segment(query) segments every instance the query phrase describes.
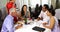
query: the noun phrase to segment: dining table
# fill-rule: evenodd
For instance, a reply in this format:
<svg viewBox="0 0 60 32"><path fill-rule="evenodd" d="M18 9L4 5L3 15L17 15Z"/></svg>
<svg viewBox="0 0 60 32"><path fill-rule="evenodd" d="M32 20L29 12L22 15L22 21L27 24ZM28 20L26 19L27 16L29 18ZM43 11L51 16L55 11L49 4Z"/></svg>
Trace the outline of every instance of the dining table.
<svg viewBox="0 0 60 32"><path fill-rule="evenodd" d="M45 28L45 31L43 32L51 32L51 29L44 27L42 23L45 23L41 20L37 21L36 18L33 22L33 20L27 20L28 23L30 23L30 24L26 24L22 21L18 21L18 22L22 22L23 26L17 29L16 28L14 32L40 32L32 29L32 28L36 26L43 28ZM16 24L13 26L16 27L18 25Z"/></svg>

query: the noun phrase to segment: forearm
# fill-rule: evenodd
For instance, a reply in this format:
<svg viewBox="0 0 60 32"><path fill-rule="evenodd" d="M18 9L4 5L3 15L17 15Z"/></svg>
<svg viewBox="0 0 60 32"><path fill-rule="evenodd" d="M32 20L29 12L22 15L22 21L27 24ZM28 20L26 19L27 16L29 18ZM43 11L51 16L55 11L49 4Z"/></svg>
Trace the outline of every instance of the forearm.
<svg viewBox="0 0 60 32"><path fill-rule="evenodd" d="M38 17L37 20L40 20L40 17Z"/></svg>
<svg viewBox="0 0 60 32"><path fill-rule="evenodd" d="M44 25L44 27L51 29L53 28L50 26L49 26Z"/></svg>

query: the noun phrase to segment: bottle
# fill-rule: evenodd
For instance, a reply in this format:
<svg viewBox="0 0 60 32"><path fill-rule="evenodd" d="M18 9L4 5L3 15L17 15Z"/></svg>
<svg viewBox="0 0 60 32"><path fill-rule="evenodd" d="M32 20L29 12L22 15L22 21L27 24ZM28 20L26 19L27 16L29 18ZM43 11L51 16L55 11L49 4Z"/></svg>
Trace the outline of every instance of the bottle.
<svg viewBox="0 0 60 32"><path fill-rule="evenodd" d="M27 24L27 17L25 15L25 19L23 20L25 20L25 24Z"/></svg>
<svg viewBox="0 0 60 32"><path fill-rule="evenodd" d="M33 22L34 21L34 17L32 17Z"/></svg>

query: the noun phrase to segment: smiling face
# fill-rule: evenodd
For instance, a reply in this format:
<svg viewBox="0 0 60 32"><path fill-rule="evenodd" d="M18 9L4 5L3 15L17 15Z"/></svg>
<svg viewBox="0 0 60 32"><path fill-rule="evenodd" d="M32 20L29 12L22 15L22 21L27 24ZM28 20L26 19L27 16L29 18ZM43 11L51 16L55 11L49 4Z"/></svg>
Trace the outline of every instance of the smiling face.
<svg viewBox="0 0 60 32"><path fill-rule="evenodd" d="M23 9L26 13L27 10L27 7L25 6L24 5Z"/></svg>
<svg viewBox="0 0 60 32"><path fill-rule="evenodd" d="M12 16L17 17L17 12L15 11L16 12L12 12Z"/></svg>

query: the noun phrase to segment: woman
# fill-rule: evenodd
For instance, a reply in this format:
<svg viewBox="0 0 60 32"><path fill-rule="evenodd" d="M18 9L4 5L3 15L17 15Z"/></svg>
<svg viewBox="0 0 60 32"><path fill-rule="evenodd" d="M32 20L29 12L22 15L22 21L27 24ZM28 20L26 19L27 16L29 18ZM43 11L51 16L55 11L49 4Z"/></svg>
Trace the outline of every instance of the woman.
<svg viewBox="0 0 60 32"><path fill-rule="evenodd" d="M23 5L21 12L21 14L22 18L26 18L24 17L30 18L30 13L31 12L27 11L27 5Z"/></svg>
<svg viewBox="0 0 60 32"><path fill-rule="evenodd" d="M50 9L47 13L47 14L50 18L49 23L45 23L47 22L43 23L44 28L45 27L51 29L51 32L59 32L57 28L58 28L58 20L57 20L55 16L54 18L55 12L55 11ZM49 24L49 26L46 26L46 24Z"/></svg>
<svg viewBox="0 0 60 32"><path fill-rule="evenodd" d="M11 0L7 3L6 7L6 11L8 15L9 14L9 10L12 8L16 8L15 3L14 5L15 1L16 0ZM14 17L14 21L17 22L17 17Z"/></svg>
<svg viewBox="0 0 60 32"><path fill-rule="evenodd" d="M10 0L6 5L6 9L8 14L9 14L9 10L14 7L15 8L16 8L14 4L15 0Z"/></svg>

